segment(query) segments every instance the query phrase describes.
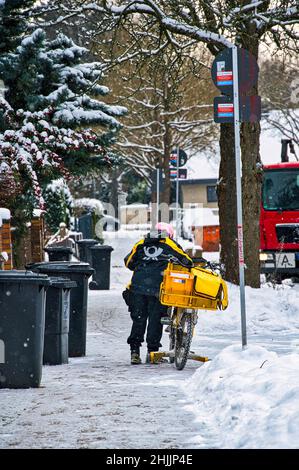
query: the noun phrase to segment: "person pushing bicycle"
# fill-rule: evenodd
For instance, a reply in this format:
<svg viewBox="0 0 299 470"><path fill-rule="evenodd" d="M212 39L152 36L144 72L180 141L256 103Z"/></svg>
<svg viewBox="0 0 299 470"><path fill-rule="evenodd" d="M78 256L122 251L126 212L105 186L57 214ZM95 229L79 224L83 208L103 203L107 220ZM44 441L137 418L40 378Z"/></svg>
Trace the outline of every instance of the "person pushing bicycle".
<svg viewBox="0 0 299 470"><path fill-rule="evenodd" d="M127 342L130 346L131 354L131 364L139 364L142 362L140 356L140 348L144 340L144 336L147 329L146 337L147 351L146 362L150 362L150 352L157 351L162 346L160 342L162 337L163 327L161 321L161 317L166 315L167 307L160 304L159 298L160 286L163 279L163 272L167 267L169 258L175 257L187 266L192 266L192 259L187 255L179 244L173 240L174 234L173 227L169 224L160 222L155 227L156 231L148 234L141 240L135 244L130 253L125 257L124 261L127 268L134 272L130 283L126 290L123 292L123 296L129 308L133 324Z"/></svg>

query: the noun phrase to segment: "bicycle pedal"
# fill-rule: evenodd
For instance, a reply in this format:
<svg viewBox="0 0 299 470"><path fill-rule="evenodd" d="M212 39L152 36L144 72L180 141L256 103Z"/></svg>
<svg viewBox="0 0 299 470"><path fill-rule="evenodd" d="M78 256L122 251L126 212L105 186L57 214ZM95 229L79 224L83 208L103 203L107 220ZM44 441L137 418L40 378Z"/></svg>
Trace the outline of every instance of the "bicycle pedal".
<svg viewBox="0 0 299 470"><path fill-rule="evenodd" d="M162 352L156 351L158 352L150 352L149 357L150 355L150 363L154 364L158 364L164 362L169 362L166 360L164 360L164 358L166 355L166 353L161 351Z"/></svg>

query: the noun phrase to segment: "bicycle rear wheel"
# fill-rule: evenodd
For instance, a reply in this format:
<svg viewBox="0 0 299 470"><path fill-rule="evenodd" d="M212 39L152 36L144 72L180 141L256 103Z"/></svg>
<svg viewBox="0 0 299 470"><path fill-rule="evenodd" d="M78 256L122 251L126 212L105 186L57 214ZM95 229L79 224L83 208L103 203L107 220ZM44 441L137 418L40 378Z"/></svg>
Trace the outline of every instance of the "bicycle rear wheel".
<svg viewBox="0 0 299 470"><path fill-rule="evenodd" d="M193 329L192 314L188 312L183 312L178 328L176 329L175 344L175 364L177 369L181 370L185 367L188 357L192 341Z"/></svg>

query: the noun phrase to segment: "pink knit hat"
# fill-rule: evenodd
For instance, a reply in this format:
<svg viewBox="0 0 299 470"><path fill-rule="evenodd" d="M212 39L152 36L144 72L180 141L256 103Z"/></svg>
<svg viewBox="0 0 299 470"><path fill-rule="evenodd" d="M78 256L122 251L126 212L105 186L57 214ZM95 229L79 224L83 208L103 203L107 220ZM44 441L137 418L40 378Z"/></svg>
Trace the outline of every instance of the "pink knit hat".
<svg viewBox="0 0 299 470"><path fill-rule="evenodd" d="M174 231L173 227L169 224L164 222L160 222L156 224L155 228L158 230L167 232L169 238L173 238L174 236Z"/></svg>

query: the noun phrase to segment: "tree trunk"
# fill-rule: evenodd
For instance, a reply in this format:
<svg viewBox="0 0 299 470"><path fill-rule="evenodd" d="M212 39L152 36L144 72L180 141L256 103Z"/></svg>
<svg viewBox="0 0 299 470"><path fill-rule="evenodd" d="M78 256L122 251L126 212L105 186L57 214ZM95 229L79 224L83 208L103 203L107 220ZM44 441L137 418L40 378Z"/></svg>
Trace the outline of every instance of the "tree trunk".
<svg viewBox="0 0 299 470"><path fill-rule="evenodd" d="M118 218L120 217L118 203L119 203L118 199L119 195L119 183L118 178L119 174L116 168L112 168L111 185L111 191L110 202L114 209L115 217Z"/></svg>
<svg viewBox="0 0 299 470"><path fill-rule="evenodd" d="M236 196L235 158L234 145L234 128L233 124L221 124L220 129L220 147L221 159L219 173L219 183L217 188L219 208L220 234L220 262L224 265L225 273L225 279L236 284L239 282L237 236L237 219Z"/></svg>
<svg viewBox="0 0 299 470"><path fill-rule="evenodd" d="M167 131L166 133L165 131L164 140L164 156L163 160L164 180L162 198L162 202L163 202L168 205L170 204L171 185L169 164L171 148L171 140L170 136Z"/></svg>
<svg viewBox="0 0 299 470"><path fill-rule="evenodd" d="M242 180L243 202L243 223L244 235L245 273L245 284L256 288L260 287L260 264L259 260L260 238L260 213L261 187L262 177L260 167L259 143L260 131L260 124L258 123L243 123L241 129L242 168L243 175Z"/></svg>
<svg viewBox="0 0 299 470"><path fill-rule="evenodd" d="M164 181L164 185L162 197L162 202L168 205L170 204L171 187L170 172L169 167L170 155L172 147L172 135L171 128L169 124L169 115L167 114L171 109L169 96L168 81L166 76L165 83L163 100L164 108L164 112L165 112L163 120L164 120L164 129L163 144L164 150L163 161L164 177L165 177ZM168 215L169 217L169 210Z"/></svg>

